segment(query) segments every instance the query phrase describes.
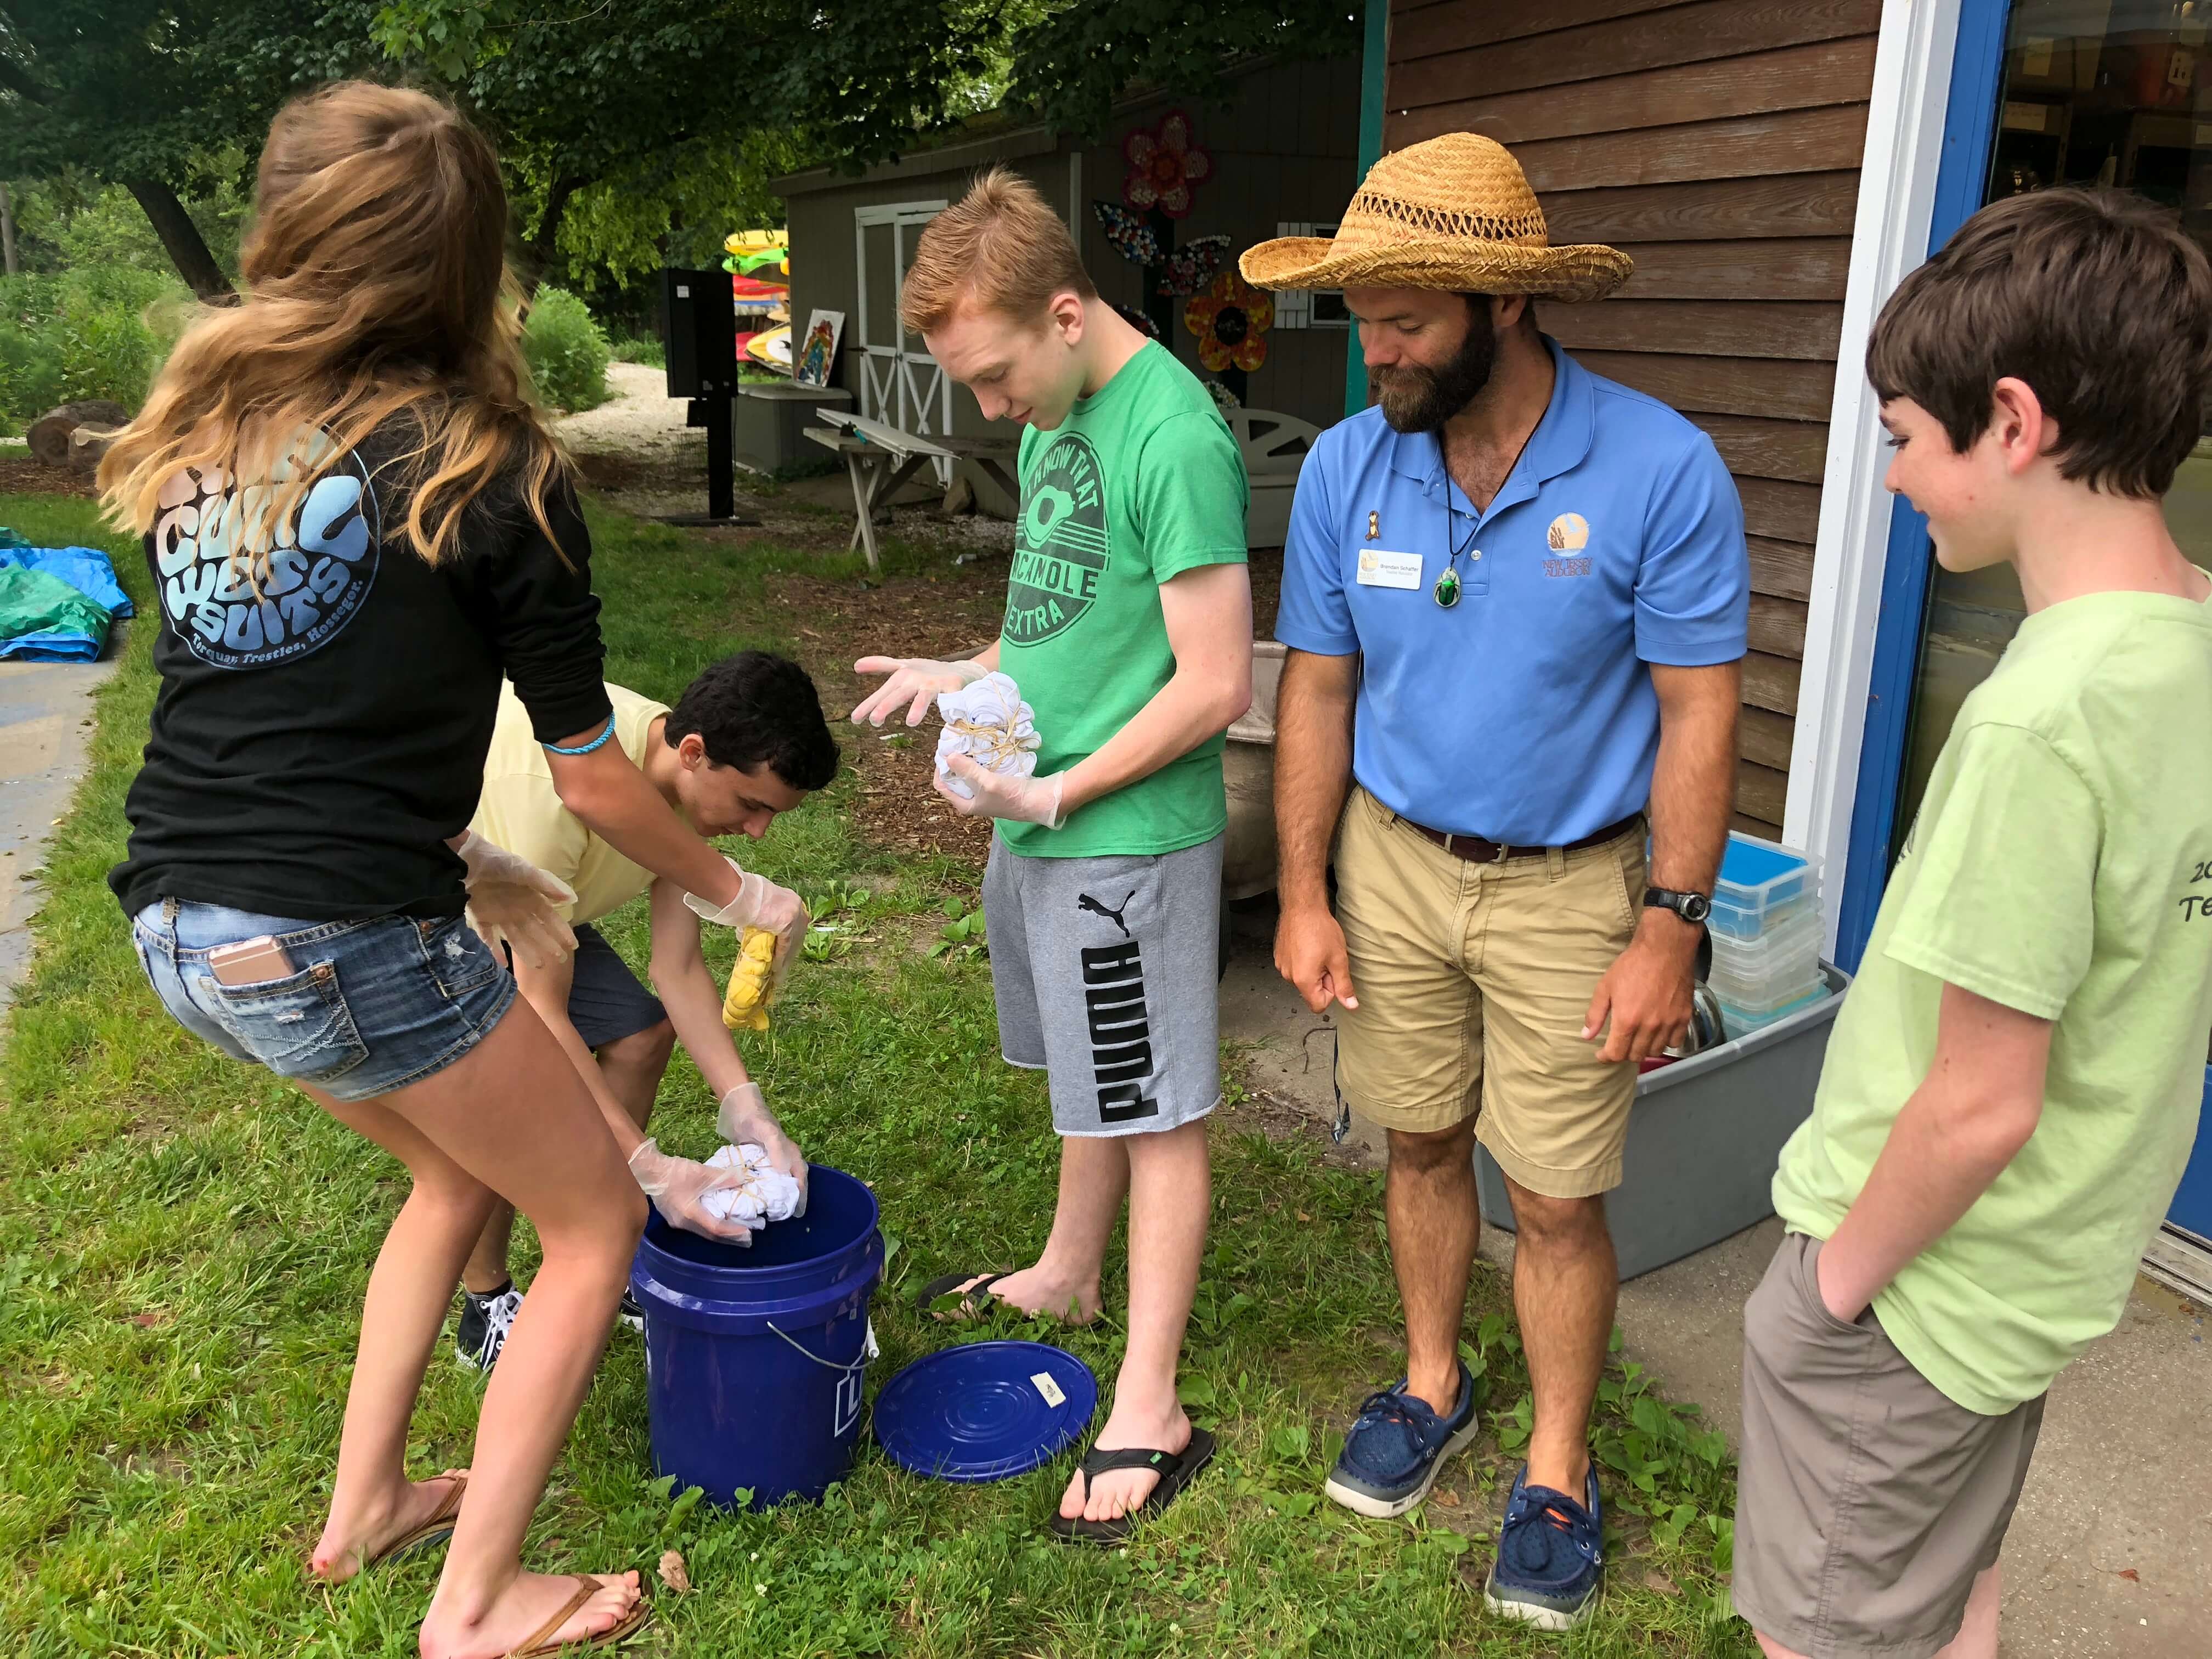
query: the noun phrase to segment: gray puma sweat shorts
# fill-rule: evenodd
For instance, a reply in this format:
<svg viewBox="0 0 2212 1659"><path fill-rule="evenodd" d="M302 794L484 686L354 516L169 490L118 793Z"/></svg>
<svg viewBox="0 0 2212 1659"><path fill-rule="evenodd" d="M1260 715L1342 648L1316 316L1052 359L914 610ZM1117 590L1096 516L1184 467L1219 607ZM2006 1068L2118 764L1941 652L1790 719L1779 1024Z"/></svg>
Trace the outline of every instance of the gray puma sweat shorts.
<svg viewBox="0 0 2212 1659"><path fill-rule="evenodd" d="M1054 1129L1064 1136L1119 1136L1168 1130L1207 1115L1220 1101L1217 972L1223 837L1164 855L1058 858L1017 856L994 836L984 879L984 904L1003 1057L1012 1065L1048 1072Z"/></svg>

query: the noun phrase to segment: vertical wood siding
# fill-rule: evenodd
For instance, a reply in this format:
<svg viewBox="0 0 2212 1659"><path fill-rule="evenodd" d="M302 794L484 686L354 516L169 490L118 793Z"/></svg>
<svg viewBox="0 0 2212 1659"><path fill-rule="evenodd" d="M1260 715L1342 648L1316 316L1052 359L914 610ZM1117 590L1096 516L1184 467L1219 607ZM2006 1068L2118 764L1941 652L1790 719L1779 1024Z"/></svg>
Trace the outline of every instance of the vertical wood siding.
<svg viewBox="0 0 2212 1659"><path fill-rule="evenodd" d="M1782 822L1831 393L1881 0L1393 0L1383 143L1391 150L1451 130L1480 132L1511 147L1539 194L1554 242L1609 242L1633 257L1637 272L1613 299L1591 305L1544 304L1543 326L1594 371L1665 400L1708 432L1738 481L1750 538L1753 591L1739 765L1739 823L1771 836Z"/></svg>

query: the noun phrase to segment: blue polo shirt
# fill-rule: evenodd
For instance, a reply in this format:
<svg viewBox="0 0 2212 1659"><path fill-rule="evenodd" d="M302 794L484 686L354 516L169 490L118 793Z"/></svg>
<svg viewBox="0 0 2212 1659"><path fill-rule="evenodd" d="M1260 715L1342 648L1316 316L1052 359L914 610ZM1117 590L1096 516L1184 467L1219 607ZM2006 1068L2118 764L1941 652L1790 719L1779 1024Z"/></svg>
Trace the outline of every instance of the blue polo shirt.
<svg viewBox="0 0 2212 1659"><path fill-rule="evenodd" d="M1547 337L1557 371L1549 407L1487 510L1478 514L1458 485L1447 486L1437 434L1397 434L1372 407L1327 430L1304 461L1293 499L1276 637L1297 651L1362 657L1352 766L1357 781L1389 810L1434 829L1528 846L1568 844L1647 806L1659 737L1659 711L1648 665L1711 665L1739 659L1746 652L1749 574L1741 501L1710 438L1664 404L1585 371ZM1446 610L1431 595L1451 546L1459 546L1460 602Z"/></svg>

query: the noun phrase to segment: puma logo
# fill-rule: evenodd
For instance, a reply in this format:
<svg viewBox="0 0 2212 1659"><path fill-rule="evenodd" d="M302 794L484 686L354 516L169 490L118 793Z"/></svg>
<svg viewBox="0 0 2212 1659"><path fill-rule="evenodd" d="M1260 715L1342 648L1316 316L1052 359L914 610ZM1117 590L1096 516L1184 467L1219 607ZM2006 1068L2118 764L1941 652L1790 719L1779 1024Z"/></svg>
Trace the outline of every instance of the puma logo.
<svg viewBox="0 0 2212 1659"><path fill-rule="evenodd" d="M1124 915L1134 896L1134 890L1131 890L1119 908L1110 908L1087 894L1079 895L1078 907L1079 910L1096 914L1114 922L1127 939L1133 937L1123 919Z"/></svg>

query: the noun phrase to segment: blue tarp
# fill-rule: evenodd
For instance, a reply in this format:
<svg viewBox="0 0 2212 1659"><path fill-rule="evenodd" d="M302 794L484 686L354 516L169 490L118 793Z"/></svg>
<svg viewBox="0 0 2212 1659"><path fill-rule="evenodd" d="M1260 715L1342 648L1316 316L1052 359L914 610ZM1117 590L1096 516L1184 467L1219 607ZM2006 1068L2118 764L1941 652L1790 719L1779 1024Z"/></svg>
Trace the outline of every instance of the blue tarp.
<svg viewBox="0 0 2212 1659"><path fill-rule="evenodd" d="M12 565L45 572L59 578L88 596L115 617L130 617L133 613L132 604L118 582L112 562L106 554L87 547L44 548L0 546L0 568Z"/></svg>
<svg viewBox="0 0 2212 1659"><path fill-rule="evenodd" d="M27 547L11 532L0 528L0 659L95 661L104 649L112 617L132 615L132 604L117 581L112 564L106 554L86 547L46 549Z"/></svg>

